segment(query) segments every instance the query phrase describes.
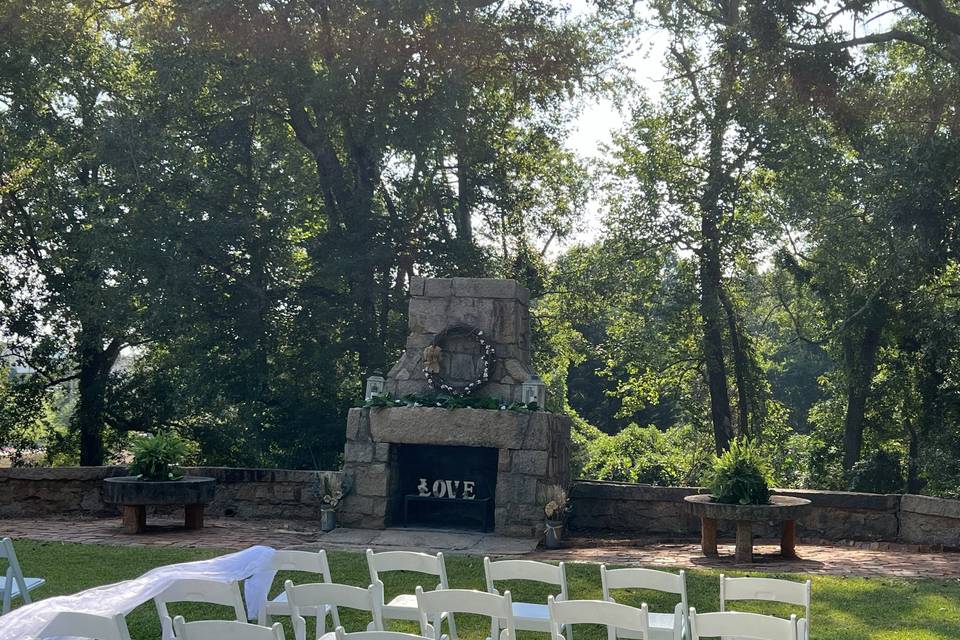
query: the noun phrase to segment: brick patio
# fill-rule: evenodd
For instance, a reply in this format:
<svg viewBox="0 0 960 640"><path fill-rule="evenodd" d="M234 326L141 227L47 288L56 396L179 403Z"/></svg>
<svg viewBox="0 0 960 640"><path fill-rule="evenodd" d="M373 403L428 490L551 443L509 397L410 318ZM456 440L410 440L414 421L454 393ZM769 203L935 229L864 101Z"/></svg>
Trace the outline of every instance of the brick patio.
<svg viewBox="0 0 960 640"><path fill-rule="evenodd" d="M306 522L294 523L258 520L208 519L204 529L192 532L182 528L182 520L154 518L144 534L133 535L124 533L118 519L6 519L0 526L0 534L16 538L96 544L235 549L261 544L282 548L327 548L360 550L370 547L385 549L424 548L462 554L527 556L542 559L678 568L705 568L859 576L914 578L960 578L960 552L922 551L912 546L876 544L847 545L799 544L800 560L785 561L774 555L778 548L773 541L760 541L755 545L756 563L738 566L732 559L733 545L720 545L721 558L703 558L695 542L673 542L606 536L570 538L565 549L553 550L535 549L532 541L488 534L395 529L382 530L338 529L328 535Z"/></svg>

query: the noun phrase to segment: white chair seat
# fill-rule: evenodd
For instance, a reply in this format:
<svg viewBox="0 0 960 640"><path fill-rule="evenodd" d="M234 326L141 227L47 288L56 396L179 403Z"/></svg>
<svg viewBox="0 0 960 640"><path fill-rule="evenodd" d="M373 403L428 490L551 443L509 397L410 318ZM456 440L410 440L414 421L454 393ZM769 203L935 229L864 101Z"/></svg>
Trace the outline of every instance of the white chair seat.
<svg viewBox="0 0 960 640"><path fill-rule="evenodd" d="M29 591L44 584L46 580L42 578L26 577L24 579L28 591ZM11 590L11 597L17 597L20 593L19 585L14 580ZM0 589L0 593L2 593L2 589Z"/></svg>
<svg viewBox="0 0 960 640"><path fill-rule="evenodd" d="M291 611L286 592L280 592L277 596L265 604L263 609L268 615L275 616L291 615ZM301 610L304 614L315 617L317 614L316 607L302 607ZM328 605L324 605L325 613L330 613L332 608Z"/></svg>
<svg viewBox="0 0 960 640"><path fill-rule="evenodd" d="M518 630L537 631L550 632L550 626L549 607L545 604L540 604L519 602L515 602L512 607L516 628Z"/></svg>
<svg viewBox="0 0 960 640"><path fill-rule="evenodd" d="M383 618L415 621L419 620L419 611L415 594L400 594L392 599L382 607Z"/></svg>
<svg viewBox="0 0 960 640"><path fill-rule="evenodd" d="M649 613L648 617L651 633L651 640L672 640L674 637L674 631L675 615L666 613ZM642 633L625 629L617 629L616 634L617 637L629 640L649 640L643 638Z"/></svg>

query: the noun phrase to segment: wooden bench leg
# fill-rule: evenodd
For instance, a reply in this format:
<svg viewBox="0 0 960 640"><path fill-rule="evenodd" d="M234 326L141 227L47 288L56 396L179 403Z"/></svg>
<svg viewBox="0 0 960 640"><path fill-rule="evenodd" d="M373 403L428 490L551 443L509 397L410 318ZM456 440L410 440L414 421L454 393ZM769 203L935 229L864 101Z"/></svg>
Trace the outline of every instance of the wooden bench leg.
<svg viewBox="0 0 960 640"><path fill-rule="evenodd" d="M703 555L714 557L718 555L717 544L717 522L714 518L701 517L701 544Z"/></svg>
<svg viewBox="0 0 960 640"><path fill-rule="evenodd" d="M752 563L753 559L752 554L752 546L753 542L752 535L752 523L749 521L737 521L736 534L736 553L735 558L738 563Z"/></svg>
<svg viewBox="0 0 960 640"><path fill-rule="evenodd" d="M136 534L144 532L146 528L146 511L144 505L123 505L122 510L122 522L125 532L131 534Z"/></svg>
<svg viewBox="0 0 960 640"><path fill-rule="evenodd" d="M186 529L202 529L204 524L204 505L200 504L185 505L185 525Z"/></svg>
<svg viewBox="0 0 960 640"><path fill-rule="evenodd" d="M795 559L798 557L795 550L796 542L796 525L794 520L785 520L782 527L781 542L781 555L786 558Z"/></svg>

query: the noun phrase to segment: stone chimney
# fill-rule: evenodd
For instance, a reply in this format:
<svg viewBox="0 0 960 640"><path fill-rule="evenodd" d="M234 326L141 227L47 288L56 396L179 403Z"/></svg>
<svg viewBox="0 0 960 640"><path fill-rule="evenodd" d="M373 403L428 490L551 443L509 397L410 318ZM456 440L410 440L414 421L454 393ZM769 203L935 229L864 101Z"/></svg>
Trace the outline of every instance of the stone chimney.
<svg viewBox="0 0 960 640"><path fill-rule="evenodd" d="M432 387L424 372L425 360L424 351L429 347L439 347L438 375L453 385L463 386L477 379L484 365L479 355L482 349L475 337L461 330L448 335L452 328L469 328L478 333L494 348L494 357L489 369L488 380L471 391L471 395L496 397L507 403L522 401L521 386L533 373L531 365L529 311L529 291L512 279L446 278L440 279L415 277L411 280L409 310L409 331L405 351L400 360L387 374L386 391L397 396L431 391Z"/></svg>

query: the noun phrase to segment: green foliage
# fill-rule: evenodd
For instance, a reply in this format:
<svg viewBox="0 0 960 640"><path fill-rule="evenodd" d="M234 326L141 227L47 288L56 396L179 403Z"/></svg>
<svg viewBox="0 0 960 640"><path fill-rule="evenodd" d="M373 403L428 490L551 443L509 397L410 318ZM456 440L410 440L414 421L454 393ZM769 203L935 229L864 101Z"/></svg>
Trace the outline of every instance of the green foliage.
<svg viewBox="0 0 960 640"><path fill-rule="evenodd" d="M732 442L728 450L717 458L707 477L707 486L716 501L727 504L760 505L769 503L771 476L769 464L764 458L760 449L745 439L739 439Z"/></svg>
<svg viewBox="0 0 960 640"><path fill-rule="evenodd" d="M134 439L131 446L131 451L133 458L130 468L131 475L141 476L145 480L159 481L170 480L178 480L184 476L177 468L187 462L194 452L194 446L171 430L151 435L141 436Z"/></svg>
<svg viewBox="0 0 960 640"><path fill-rule="evenodd" d="M536 402L526 403L516 402L506 403L497 398L488 396L463 396L432 392L420 394L409 394L399 398L389 394L378 395L365 402L363 406L376 408L391 407L439 407L449 409L469 408L493 410L506 410L520 412L541 411Z"/></svg>
<svg viewBox="0 0 960 640"><path fill-rule="evenodd" d="M858 461L850 471L849 476L848 489L852 491L875 493L899 493L905 490L904 461L898 454L881 449L871 454L868 458Z"/></svg>

